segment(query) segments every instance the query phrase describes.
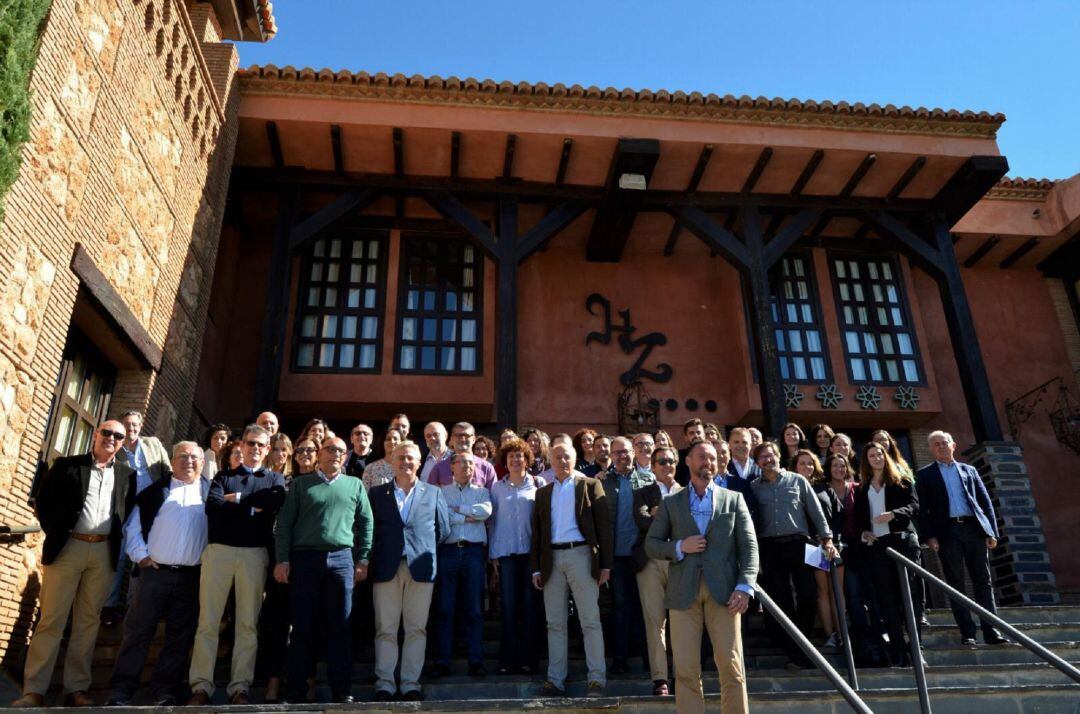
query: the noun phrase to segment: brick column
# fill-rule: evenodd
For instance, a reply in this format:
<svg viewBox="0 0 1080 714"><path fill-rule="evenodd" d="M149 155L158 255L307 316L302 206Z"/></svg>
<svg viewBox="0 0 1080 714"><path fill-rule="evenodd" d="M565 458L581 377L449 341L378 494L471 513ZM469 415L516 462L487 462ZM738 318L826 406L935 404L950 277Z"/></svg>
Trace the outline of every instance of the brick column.
<svg viewBox="0 0 1080 714"><path fill-rule="evenodd" d="M965 460L977 468L992 498L997 516L997 525L1002 537L991 557L991 568L999 604L1009 605L1026 604L1036 605L1055 604L1060 602L1040 520L1037 513L1022 449L1018 442L988 441L977 444L963 453Z"/></svg>

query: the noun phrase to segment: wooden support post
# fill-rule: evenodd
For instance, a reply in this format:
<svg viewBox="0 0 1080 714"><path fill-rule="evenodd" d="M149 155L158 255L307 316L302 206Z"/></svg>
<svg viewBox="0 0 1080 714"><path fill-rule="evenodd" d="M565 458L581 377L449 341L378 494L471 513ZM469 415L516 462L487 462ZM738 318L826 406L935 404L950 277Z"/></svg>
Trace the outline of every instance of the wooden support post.
<svg viewBox="0 0 1080 714"><path fill-rule="evenodd" d="M787 415L770 304L771 299L765 248L757 207L752 205L745 205L740 211L742 231L747 251L748 260L746 266L751 304L751 342L755 352L763 419L764 432L768 437L781 438Z"/></svg>
<svg viewBox="0 0 1080 714"><path fill-rule="evenodd" d="M276 223L268 283L266 310L263 317L260 354L256 375L252 415L273 408L276 400L281 368L285 350L285 342L288 332L286 324L290 291L292 268L292 254L290 248L292 229L299 206L299 192L294 188L286 188L279 192Z"/></svg>
<svg viewBox="0 0 1080 714"><path fill-rule="evenodd" d="M958 261L955 254L949 225L944 216L936 216L931 223L933 244L939 254L942 276L938 281L945 315L976 442L1004 440L970 308L964 287Z"/></svg>
<svg viewBox="0 0 1080 714"><path fill-rule="evenodd" d="M518 268L517 245L518 219L518 202L516 196L507 194L499 199L497 291L497 302L498 314L502 316L499 325L496 347L496 422L500 430L517 427L517 314L518 310L517 281Z"/></svg>

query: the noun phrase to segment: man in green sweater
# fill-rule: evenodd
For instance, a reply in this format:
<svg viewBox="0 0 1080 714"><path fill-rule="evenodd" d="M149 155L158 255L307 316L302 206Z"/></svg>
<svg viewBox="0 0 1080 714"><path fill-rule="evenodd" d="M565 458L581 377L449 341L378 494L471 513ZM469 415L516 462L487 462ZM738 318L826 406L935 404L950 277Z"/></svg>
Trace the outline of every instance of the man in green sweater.
<svg viewBox="0 0 1080 714"><path fill-rule="evenodd" d="M366 578L373 533L372 511L361 479L342 478L344 459L347 449L342 438L324 440L319 453L319 471L294 478L277 523L275 580L291 584L293 628L288 661L288 701L305 701L306 680L316 655L316 632L334 633L324 643L327 663L327 676L334 702L352 703L351 686L352 654L350 622L353 586Z"/></svg>

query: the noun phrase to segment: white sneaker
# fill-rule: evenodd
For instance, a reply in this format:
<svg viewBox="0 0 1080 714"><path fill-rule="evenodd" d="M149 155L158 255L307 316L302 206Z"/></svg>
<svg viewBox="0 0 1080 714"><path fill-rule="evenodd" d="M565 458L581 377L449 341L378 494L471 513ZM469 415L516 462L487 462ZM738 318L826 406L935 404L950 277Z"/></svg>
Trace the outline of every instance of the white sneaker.
<svg viewBox="0 0 1080 714"><path fill-rule="evenodd" d="M835 632L831 634L822 647L829 648L841 648L841 642L839 633Z"/></svg>

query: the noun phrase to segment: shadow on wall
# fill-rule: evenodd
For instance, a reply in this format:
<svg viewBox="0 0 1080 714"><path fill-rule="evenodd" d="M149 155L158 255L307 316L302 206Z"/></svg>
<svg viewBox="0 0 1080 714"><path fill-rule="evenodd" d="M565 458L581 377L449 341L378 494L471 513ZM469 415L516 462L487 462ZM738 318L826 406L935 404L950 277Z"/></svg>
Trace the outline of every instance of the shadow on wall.
<svg viewBox="0 0 1080 714"><path fill-rule="evenodd" d="M17 616L11 628L9 643L0 665L7 674L21 685L26 652L32 630L38 619L38 601L41 585L39 570L35 567L26 567L28 576L17 606ZM31 542L0 547L10 549L18 548L23 550L24 559L34 551L35 546ZM0 697L4 693L0 688ZM11 555L10 551L4 555Z"/></svg>

